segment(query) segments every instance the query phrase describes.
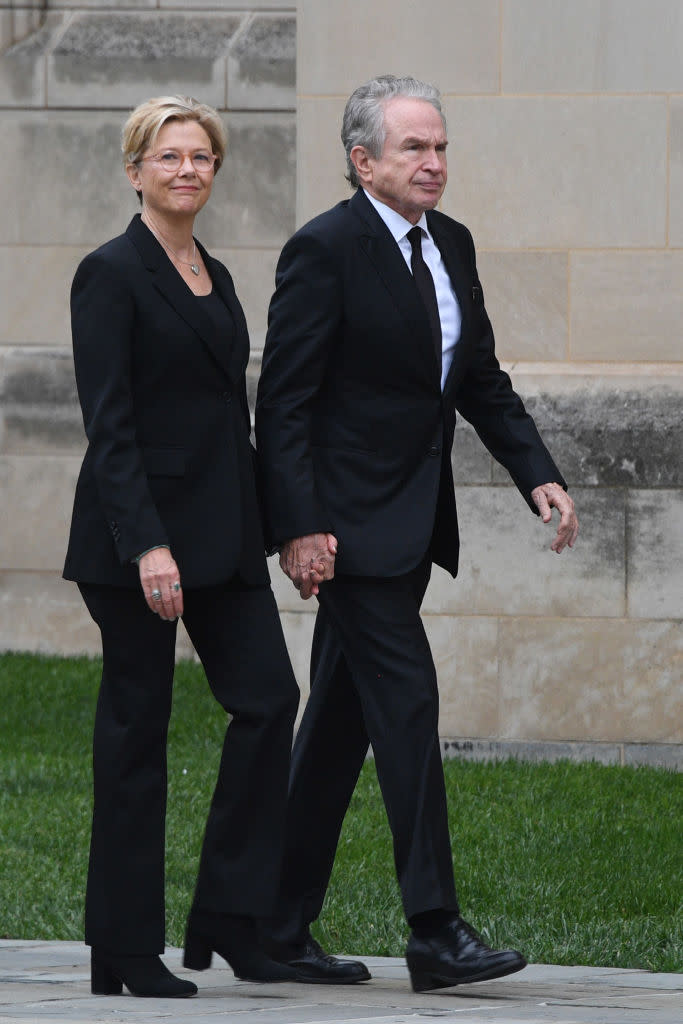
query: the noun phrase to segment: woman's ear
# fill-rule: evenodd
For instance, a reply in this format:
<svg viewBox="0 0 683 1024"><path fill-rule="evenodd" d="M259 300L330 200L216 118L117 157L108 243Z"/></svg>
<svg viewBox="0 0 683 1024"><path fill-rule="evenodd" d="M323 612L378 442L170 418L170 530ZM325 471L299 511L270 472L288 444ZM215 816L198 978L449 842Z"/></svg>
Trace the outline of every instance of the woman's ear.
<svg viewBox="0 0 683 1024"><path fill-rule="evenodd" d="M137 164L133 163L126 164L125 170L130 182L138 193L140 193L142 189L142 185L140 179L139 168Z"/></svg>

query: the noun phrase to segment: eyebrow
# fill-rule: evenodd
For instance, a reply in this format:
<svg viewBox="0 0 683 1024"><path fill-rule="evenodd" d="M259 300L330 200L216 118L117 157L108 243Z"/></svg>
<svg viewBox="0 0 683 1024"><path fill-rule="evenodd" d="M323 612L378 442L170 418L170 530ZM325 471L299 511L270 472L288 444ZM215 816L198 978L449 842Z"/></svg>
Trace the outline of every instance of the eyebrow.
<svg viewBox="0 0 683 1024"><path fill-rule="evenodd" d="M432 138L415 136L406 137L401 144L405 146L415 144L426 145L430 145ZM436 140L436 146L445 146L448 144L448 140L444 137Z"/></svg>

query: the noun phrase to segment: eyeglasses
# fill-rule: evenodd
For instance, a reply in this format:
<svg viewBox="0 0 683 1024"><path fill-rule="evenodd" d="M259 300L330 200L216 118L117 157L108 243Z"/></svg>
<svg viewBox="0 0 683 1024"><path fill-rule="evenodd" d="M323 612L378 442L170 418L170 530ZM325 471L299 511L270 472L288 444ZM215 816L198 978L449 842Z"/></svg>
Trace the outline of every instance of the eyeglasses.
<svg viewBox="0 0 683 1024"><path fill-rule="evenodd" d="M194 169L198 174L211 172L217 159L216 155L207 151L199 151L192 153L182 154L174 150L166 150L148 157L142 157L139 162L154 162L158 164L165 170L171 172L177 172L183 164L188 156Z"/></svg>

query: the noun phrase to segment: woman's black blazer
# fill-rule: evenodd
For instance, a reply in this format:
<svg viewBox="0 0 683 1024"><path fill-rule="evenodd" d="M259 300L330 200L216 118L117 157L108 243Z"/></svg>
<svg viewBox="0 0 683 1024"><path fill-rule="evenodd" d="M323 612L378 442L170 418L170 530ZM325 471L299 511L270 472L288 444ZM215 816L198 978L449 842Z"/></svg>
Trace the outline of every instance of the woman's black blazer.
<svg viewBox="0 0 683 1024"><path fill-rule="evenodd" d="M245 378L249 347L246 322L228 270L197 243L218 294L226 305L226 331L220 332L172 265L161 246L137 214L124 233L87 256L77 269L71 292L72 331L76 378L88 445L77 484L64 577L81 582L139 586L138 570L131 559L156 544L169 544L186 588L225 583L238 572L249 584L268 581L255 485Z"/></svg>

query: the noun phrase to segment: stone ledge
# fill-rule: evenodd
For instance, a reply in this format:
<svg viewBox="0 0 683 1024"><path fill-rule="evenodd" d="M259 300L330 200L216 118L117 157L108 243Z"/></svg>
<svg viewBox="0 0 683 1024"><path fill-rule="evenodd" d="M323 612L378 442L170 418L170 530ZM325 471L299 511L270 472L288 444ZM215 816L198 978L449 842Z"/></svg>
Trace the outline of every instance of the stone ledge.
<svg viewBox="0 0 683 1024"><path fill-rule="evenodd" d="M442 756L446 759L458 758L473 761L494 761L508 759L536 762L555 762L561 760L576 762L595 762L607 765L644 765L678 771L683 770L683 744L572 742L499 740L493 739L441 738Z"/></svg>

